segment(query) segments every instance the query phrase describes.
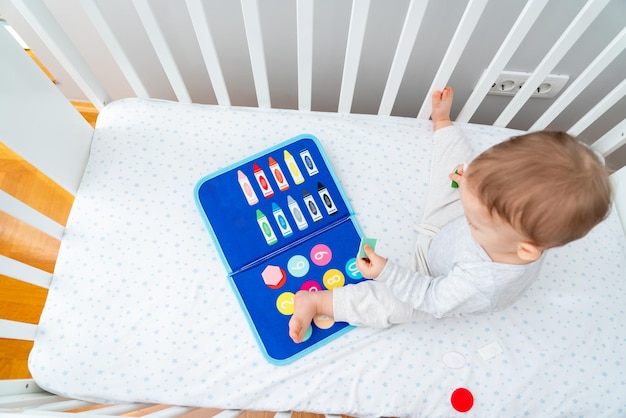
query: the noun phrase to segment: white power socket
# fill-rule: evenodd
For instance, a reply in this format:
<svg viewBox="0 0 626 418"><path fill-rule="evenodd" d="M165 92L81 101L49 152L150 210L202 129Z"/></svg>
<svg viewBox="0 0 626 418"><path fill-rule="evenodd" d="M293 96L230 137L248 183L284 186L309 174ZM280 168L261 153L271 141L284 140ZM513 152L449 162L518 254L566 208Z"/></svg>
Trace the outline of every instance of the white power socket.
<svg viewBox="0 0 626 418"><path fill-rule="evenodd" d="M494 82L488 94L499 95L514 96L522 87L532 73L508 71L503 71ZM535 89L531 97L542 98L553 98L561 91L569 79L569 75L549 74Z"/></svg>

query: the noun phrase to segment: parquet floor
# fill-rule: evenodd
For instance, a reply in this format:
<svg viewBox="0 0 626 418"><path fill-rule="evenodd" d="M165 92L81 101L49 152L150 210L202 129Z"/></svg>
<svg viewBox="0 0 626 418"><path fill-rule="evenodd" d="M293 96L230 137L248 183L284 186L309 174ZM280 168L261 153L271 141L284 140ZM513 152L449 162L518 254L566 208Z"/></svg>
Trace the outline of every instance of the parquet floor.
<svg viewBox="0 0 626 418"><path fill-rule="evenodd" d="M56 184L0 141L0 189L20 200L61 224L65 225L73 200L73 196ZM53 271L60 243L61 242L12 217L0 210L0 254L49 272ZM38 322L47 294L47 290L0 274L0 318L33 323ZM0 339L0 379L10 379L29 378L30 374L27 367L27 358L32 346L32 342Z"/></svg>

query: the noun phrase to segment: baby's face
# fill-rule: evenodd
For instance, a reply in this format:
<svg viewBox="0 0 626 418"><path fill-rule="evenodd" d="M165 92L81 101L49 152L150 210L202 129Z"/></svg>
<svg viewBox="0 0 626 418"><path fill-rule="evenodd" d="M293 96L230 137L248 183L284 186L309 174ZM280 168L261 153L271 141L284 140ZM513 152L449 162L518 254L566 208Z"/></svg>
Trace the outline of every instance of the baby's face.
<svg viewBox="0 0 626 418"><path fill-rule="evenodd" d="M518 245L524 238L510 225L496 214L491 215L487 209L477 197L470 184L462 177L459 187L461 195L461 201L464 208L464 214L471 231L473 237L487 253L493 261L510 263L515 261L518 249Z"/></svg>

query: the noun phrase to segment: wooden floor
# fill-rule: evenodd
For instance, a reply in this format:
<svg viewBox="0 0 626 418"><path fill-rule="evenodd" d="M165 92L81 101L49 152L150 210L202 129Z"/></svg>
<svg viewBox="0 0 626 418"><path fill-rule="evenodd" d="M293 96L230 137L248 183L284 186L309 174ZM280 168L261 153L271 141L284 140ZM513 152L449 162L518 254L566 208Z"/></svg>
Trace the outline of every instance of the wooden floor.
<svg viewBox="0 0 626 418"><path fill-rule="evenodd" d="M44 175L0 141L0 188L61 224L65 226L73 200L73 196ZM26 224L0 211L0 254L31 265L53 273L60 242L40 232ZM0 318L32 323L38 323L48 290L0 275ZM31 377L27 364L28 355L32 347L32 342L4 339L0 339L0 379L23 379ZM74 103L87 121L94 125L97 117L97 111L88 104ZM208 408L197 408L184 415L188 418L212 416L221 411ZM263 412L242 412L240 418L271 418L275 413ZM166 406L156 405L126 415L139 416L154 412ZM324 415L299 412L293 412L292 418L320 418ZM87 409L95 409L101 407L96 405Z"/></svg>
<svg viewBox="0 0 626 418"><path fill-rule="evenodd" d="M56 221L65 225L73 200L73 196L49 179L0 141L0 189L20 200ZM60 243L59 241L0 211L0 254L49 272L53 271ZM38 323L48 290L0 275L0 318L33 323ZM32 342L0 339L0 379L30 378L30 374L27 367L27 358L32 346Z"/></svg>

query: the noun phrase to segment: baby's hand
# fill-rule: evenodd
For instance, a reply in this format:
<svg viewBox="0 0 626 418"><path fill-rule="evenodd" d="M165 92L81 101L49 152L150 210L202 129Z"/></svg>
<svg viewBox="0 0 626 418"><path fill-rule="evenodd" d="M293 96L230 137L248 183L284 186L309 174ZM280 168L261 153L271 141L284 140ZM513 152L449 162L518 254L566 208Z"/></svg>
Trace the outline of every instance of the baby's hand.
<svg viewBox="0 0 626 418"><path fill-rule="evenodd" d="M437 90L433 92L431 97L432 107L431 117L433 122L433 129L436 131L445 127L452 125L450 118L451 107L453 100L453 89L447 85L442 91Z"/></svg>
<svg viewBox="0 0 626 418"><path fill-rule="evenodd" d="M466 164L460 164L456 166L454 171L448 175L449 179L452 180L451 188L458 188L459 186L462 182L463 176L465 169Z"/></svg>
<svg viewBox="0 0 626 418"><path fill-rule="evenodd" d="M358 268L361 273L365 278L374 279L378 277L384 268L387 262L387 259L375 253L369 244L365 244L363 248L368 258L357 258L356 263Z"/></svg>

